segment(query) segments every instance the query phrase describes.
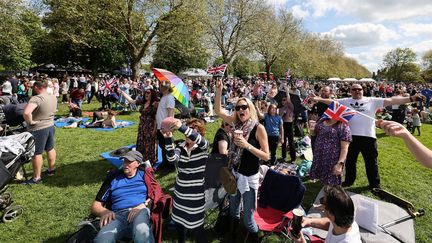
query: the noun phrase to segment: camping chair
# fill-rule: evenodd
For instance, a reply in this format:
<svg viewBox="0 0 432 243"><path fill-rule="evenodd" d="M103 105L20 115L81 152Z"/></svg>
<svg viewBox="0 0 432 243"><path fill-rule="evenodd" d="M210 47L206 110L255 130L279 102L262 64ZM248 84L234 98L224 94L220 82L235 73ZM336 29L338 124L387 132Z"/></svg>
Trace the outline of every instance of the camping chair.
<svg viewBox="0 0 432 243"><path fill-rule="evenodd" d="M70 243L87 243L93 242L93 240L97 235L100 230L99 223L101 220L92 214L89 215L89 216L78 224L78 231L71 235L67 242ZM156 187L160 190L160 196L159 200L154 202L150 207L152 212L155 212L160 215L161 218L160 225L151 224L152 230L158 229L162 235L162 225L163 219L168 218L172 205L172 199L170 195L164 194L158 182L153 180L152 184L157 183ZM145 173L155 173L151 168L150 170L151 164L146 164L141 166L140 165L140 169L145 170ZM113 171L109 171L107 178L115 176L119 171L115 170ZM161 242L161 234L158 239L156 235L154 235L154 242ZM108 200L104 206L107 208L111 208L111 202ZM123 240L118 242L130 242L130 239L121 239Z"/></svg>
<svg viewBox="0 0 432 243"><path fill-rule="evenodd" d="M254 218L260 230L267 234L277 233L282 235L286 241L289 237L288 231L290 222L293 216L291 211L295 208L299 207L303 199L306 189L299 177L281 173L272 169L269 169L266 174L259 190L259 195L257 209L254 214Z"/></svg>
<svg viewBox="0 0 432 243"><path fill-rule="evenodd" d="M217 212L221 213L223 209L227 207L228 203L228 195L221 183L219 179L219 172L220 168L227 165L228 161L225 155L216 154L212 154L208 158L204 175L205 181L205 210L206 208L205 214L206 222L205 227L212 228L216 225L216 220L209 220Z"/></svg>

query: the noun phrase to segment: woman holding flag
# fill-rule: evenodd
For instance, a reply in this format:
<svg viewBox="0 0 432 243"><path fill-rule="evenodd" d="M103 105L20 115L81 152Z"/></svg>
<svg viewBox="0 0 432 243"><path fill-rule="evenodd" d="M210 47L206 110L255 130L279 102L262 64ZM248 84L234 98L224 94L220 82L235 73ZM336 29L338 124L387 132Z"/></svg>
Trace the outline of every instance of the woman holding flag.
<svg viewBox="0 0 432 243"><path fill-rule="evenodd" d="M313 162L310 173L311 179L319 179L323 185L329 185L334 186L342 184L342 176L349 145L352 139L350 129L343 117L342 119L337 115L335 115L337 110L341 108L343 109L337 102L333 102L322 116L316 123L312 120L309 121L309 130L312 136L316 136L313 152Z"/></svg>

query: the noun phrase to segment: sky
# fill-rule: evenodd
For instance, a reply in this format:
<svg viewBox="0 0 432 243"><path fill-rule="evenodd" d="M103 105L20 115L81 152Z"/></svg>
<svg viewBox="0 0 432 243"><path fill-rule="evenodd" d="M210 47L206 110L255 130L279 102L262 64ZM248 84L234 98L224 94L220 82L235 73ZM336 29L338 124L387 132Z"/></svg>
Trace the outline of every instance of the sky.
<svg viewBox="0 0 432 243"><path fill-rule="evenodd" d="M382 65L382 61L385 54L398 47L403 48L411 48L417 55L419 61L425 52L432 49L432 0L315 0L266 0L277 8L282 7L292 11L293 15L302 20L303 26L307 31L330 36L344 46L346 56L353 58L372 72L376 72Z"/></svg>

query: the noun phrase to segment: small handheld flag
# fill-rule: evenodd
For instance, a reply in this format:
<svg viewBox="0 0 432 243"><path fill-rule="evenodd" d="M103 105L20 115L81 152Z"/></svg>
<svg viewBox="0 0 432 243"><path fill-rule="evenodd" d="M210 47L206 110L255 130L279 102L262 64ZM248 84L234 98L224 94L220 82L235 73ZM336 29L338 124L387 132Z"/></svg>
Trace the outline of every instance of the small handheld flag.
<svg viewBox="0 0 432 243"><path fill-rule="evenodd" d="M357 114L357 111L351 109L343 105L336 101L333 101L329 106L327 110L323 113L322 118L326 118L334 120L344 122L342 123L348 124L348 122L353 116Z"/></svg>

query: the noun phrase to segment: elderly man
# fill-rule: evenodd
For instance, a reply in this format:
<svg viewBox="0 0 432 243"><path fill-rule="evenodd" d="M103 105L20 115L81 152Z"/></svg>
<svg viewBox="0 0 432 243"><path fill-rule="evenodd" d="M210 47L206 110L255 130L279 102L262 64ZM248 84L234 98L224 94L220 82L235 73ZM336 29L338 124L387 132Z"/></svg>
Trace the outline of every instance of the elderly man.
<svg viewBox="0 0 432 243"><path fill-rule="evenodd" d="M363 87L359 84L353 84L350 88L351 98L338 99L339 103L368 116L356 115L349 121L349 125L352 135L352 141L349 146L346 163L346 173L345 180L342 185L348 187L354 184L356 177L356 164L359 153L361 153L364 159L366 171L370 189L376 188L380 188L380 179L378 169L378 160L377 162L378 153L376 140L375 121L369 117L375 117L375 113L377 109L393 105L399 105L420 100L424 97L418 94L412 96L406 97L376 98L374 97L363 97ZM332 103L332 100L319 97L314 97L314 100L328 104Z"/></svg>
<svg viewBox="0 0 432 243"><path fill-rule="evenodd" d="M41 171L43 164L42 152L46 151L48 159L48 170L43 173L47 175L54 175L55 171L56 153L54 146L55 127L54 126L54 117L57 105L57 100L55 96L47 93L47 83L36 81L33 85L33 95L24 109L23 116L28 126L28 131L34 136L35 142L35 153L32 160L33 170L33 177L23 184L36 184L42 182L41 177Z"/></svg>
<svg viewBox="0 0 432 243"><path fill-rule="evenodd" d="M143 162L143 158L141 153L137 151L129 151L123 158L123 170L115 172L106 179L100 189L91 207L91 212L100 218L100 223L101 229L94 241L95 242L115 242L125 237L132 238L134 242L153 242L153 236L150 227L150 204L152 201L148 195L151 188L148 188L145 179L145 171L138 168ZM106 204L111 204L110 210L105 207Z"/></svg>

